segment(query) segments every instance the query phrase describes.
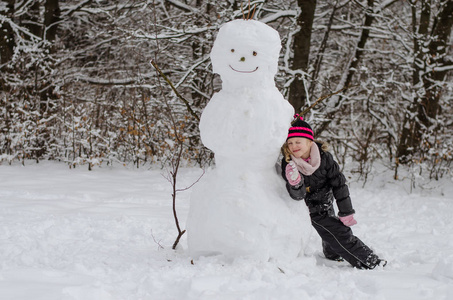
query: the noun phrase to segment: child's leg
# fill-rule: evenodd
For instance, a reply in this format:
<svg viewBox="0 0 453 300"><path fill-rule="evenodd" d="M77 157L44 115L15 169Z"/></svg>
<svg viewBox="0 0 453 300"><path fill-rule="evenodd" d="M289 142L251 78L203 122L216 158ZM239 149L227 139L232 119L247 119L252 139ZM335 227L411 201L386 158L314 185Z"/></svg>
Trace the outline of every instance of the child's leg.
<svg viewBox="0 0 453 300"><path fill-rule="evenodd" d="M324 240L322 242L323 253L326 258L332 260L341 261L342 259L342 257L336 253L334 251L330 245Z"/></svg>
<svg viewBox="0 0 453 300"><path fill-rule="evenodd" d="M342 257L336 253L335 252L326 240L324 240L323 238L322 243L323 252L326 258L332 260L342 260ZM335 212L332 205L330 207L326 212L329 217L335 217Z"/></svg>
<svg viewBox="0 0 453 300"><path fill-rule="evenodd" d="M359 239L353 235L351 228L346 226L337 218L326 213L324 214L312 214L311 217L313 226L317 231L323 240L326 241L334 252L342 257L352 265L358 268L373 268L376 267L369 262L370 258L374 256L373 251Z"/></svg>

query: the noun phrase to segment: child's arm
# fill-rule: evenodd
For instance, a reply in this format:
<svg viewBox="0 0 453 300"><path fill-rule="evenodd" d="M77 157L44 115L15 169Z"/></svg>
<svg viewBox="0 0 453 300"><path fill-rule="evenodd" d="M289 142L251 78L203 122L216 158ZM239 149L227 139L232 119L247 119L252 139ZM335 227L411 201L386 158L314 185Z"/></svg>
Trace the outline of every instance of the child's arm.
<svg viewBox="0 0 453 300"><path fill-rule="evenodd" d="M286 187L289 194L292 199L297 200L303 200L305 196L306 192L305 186L303 181L297 169L293 164L287 164L284 158L282 161L282 176L286 182Z"/></svg>
<svg viewBox="0 0 453 300"><path fill-rule="evenodd" d="M304 199L306 194L306 189L304 184L302 181L298 186L294 186L290 185L287 181L286 186L287 190L291 198L295 200L299 201Z"/></svg>
<svg viewBox="0 0 453 300"><path fill-rule="evenodd" d="M339 165L335 161L330 153L326 152L327 164L328 167L327 172L327 176L329 183L332 187L333 195L336 200L339 213L338 212L339 217L342 217L354 214L356 212L353 208L352 203L350 197L348 186L346 184L346 180L345 176L341 173Z"/></svg>

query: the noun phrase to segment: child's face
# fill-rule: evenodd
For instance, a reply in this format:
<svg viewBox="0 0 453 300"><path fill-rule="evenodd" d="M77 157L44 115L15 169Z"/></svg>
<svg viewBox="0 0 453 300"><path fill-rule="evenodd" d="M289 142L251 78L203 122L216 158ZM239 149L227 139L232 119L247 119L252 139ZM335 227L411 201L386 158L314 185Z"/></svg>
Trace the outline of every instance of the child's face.
<svg viewBox="0 0 453 300"><path fill-rule="evenodd" d="M288 147L292 155L297 158L302 158L306 159L310 157L310 152L313 141L310 140L305 138L297 137L293 137L295 138L290 138L287 142Z"/></svg>

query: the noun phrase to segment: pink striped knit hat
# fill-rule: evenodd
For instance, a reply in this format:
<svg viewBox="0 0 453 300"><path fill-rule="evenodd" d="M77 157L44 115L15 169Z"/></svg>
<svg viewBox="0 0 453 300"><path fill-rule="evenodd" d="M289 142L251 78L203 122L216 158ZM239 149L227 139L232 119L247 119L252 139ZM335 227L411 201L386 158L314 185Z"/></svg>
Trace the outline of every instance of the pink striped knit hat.
<svg viewBox="0 0 453 300"><path fill-rule="evenodd" d="M303 120L303 117L298 114L297 113L294 117L296 118L292 123L290 128L289 128L287 140L291 138L297 137L301 137L306 138L312 141L314 140L314 135L313 131L311 127L308 123Z"/></svg>

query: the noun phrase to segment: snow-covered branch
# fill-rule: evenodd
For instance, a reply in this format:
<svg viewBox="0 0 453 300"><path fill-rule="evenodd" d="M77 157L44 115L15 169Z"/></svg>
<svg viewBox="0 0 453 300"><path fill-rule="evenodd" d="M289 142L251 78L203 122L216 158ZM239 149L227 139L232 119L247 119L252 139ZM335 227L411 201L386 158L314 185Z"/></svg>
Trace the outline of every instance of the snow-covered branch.
<svg viewBox="0 0 453 300"><path fill-rule="evenodd" d="M286 10L284 11L279 11L272 14L269 14L260 19L261 22L266 23L274 22L279 19L282 18L286 17L293 18L297 16L298 14L297 10Z"/></svg>
<svg viewBox="0 0 453 300"><path fill-rule="evenodd" d="M163 0L168 3L169 3L174 6L187 12L198 13L199 13L199 10L189 5L188 5L176 0Z"/></svg>

